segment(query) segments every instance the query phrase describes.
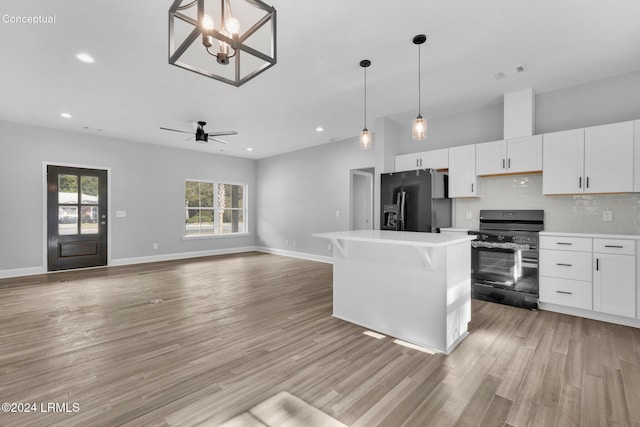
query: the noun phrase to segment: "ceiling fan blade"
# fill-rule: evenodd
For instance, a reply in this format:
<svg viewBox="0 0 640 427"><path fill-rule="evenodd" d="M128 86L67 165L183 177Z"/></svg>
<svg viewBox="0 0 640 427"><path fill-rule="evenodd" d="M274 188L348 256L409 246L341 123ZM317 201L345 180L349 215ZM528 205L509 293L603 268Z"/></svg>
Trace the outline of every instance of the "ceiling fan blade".
<svg viewBox="0 0 640 427"><path fill-rule="evenodd" d="M236 135L239 133L236 131L219 131L217 132L208 132L209 136L221 136Z"/></svg>
<svg viewBox="0 0 640 427"><path fill-rule="evenodd" d="M228 142L211 136L211 133L208 138L209 140L213 140L220 143L224 144L228 144Z"/></svg>
<svg viewBox="0 0 640 427"><path fill-rule="evenodd" d="M184 131L175 129L160 127L161 130L165 130L170 131L184 133L191 134L194 132L188 131Z"/></svg>

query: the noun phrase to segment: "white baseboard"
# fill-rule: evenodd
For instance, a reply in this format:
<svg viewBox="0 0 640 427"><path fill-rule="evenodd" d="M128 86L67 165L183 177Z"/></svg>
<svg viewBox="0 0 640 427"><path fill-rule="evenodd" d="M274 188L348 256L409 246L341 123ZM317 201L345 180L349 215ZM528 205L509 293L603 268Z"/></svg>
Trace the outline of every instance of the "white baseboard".
<svg viewBox="0 0 640 427"><path fill-rule="evenodd" d="M119 266L148 263L192 258L248 252L255 251L320 262L333 264L333 258L331 257L283 250L263 247L250 246L241 247L211 250L179 253L166 254L150 256L126 258L112 259L108 266ZM43 274L47 273L46 267L42 266L25 268L0 270L0 279Z"/></svg>
<svg viewBox="0 0 640 427"><path fill-rule="evenodd" d="M260 250L254 246L248 246L246 247L241 247L211 250L190 252L166 254L150 256L114 259L113 258L109 266L118 266L138 264L166 261L185 259L219 255L231 254L255 251Z"/></svg>
<svg viewBox="0 0 640 427"><path fill-rule="evenodd" d="M7 278L27 276L34 275L42 274L46 273L46 269L41 266L33 267L14 269L0 270L0 279Z"/></svg>
<svg viewBox="0 0 640 427"><path fill-rule="evenodd" d="M257 247L256 250L261 252L278 255L308 260L326 263L333 264L333 257L317 255L313 254L298 252L284 250L272 248L262 247Z"/></svg>
<svg viewBox="0 0 640 427"><path fill-rule="evenodd" d="M540 309L550 311L601 321L612 323L639 328L640 328L640 319L631 318L588 310L540 302L538 305Z"/></svg>

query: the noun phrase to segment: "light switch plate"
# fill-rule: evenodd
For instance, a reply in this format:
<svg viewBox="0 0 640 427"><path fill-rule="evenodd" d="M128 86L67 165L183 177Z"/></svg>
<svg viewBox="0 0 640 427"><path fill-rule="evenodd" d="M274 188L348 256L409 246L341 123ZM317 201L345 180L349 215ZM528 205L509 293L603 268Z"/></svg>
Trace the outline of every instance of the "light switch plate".
<svg viewBox="0 0 640 427"><path fill-rule="evenodd" d="M602 220L606 222L611 222L612 220L612 211L610 210L604 210L602 213Z"/></svg>

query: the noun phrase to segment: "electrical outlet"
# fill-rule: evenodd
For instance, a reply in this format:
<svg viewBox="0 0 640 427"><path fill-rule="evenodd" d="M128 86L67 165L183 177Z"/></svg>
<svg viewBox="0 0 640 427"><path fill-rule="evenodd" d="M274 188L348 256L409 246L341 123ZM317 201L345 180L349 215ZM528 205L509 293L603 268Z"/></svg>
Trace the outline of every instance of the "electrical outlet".
<svg viewBox="0 0 640 427"><path fill-rule="evenodd" d="M604 210L602 213L602 221L609 222L613 221L612 220L612 211L610 210Z"/></svg>
<svg viewBox="0 0 640 427"><path fill-rule="evenodd" d="M159 246L158 243L153 243L153 249L156 250L160 247Z"/></svg>
<svg viewBox="0 0 640 427"><path fill-rule="evenodd" d="M472 211L465 211L465 219L467 220L471 220L472 218Z"/></svg>
<svg viewBox="0 0 640 427"><path fill-rule="evenodd" d="M337 218L340 217L340 211L338 210L337 209L335 214Z"/></svg>

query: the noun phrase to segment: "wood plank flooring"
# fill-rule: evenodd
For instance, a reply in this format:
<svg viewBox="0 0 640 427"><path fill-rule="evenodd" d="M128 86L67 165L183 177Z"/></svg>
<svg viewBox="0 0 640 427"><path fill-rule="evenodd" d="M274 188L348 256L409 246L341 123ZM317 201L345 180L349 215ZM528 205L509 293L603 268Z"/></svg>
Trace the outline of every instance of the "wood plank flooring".
<svg viewBox="0 0 640 427"><path fill-rule="evenodd" d="M450 356L432 355L395 344L390 338L376 339L363 334L363 328L332 318L332 265L257 253L242 254L0 280L0 402L37 403L37 413L0 413L1 426L114 426L181 426L222 424L281 392L290 393L345 424L356 426L565 426L618 425L640 427L640 329L621 326L544 311L535 312L473 300L471 334ZM42 411L48 402L68 404L68 412Z"/></svg>

